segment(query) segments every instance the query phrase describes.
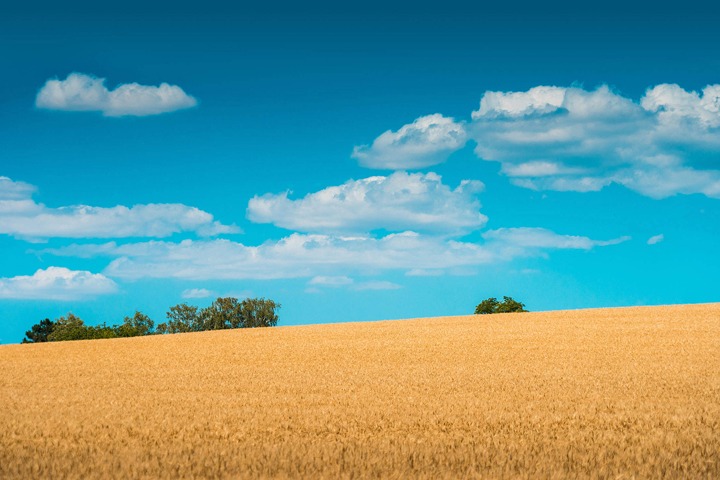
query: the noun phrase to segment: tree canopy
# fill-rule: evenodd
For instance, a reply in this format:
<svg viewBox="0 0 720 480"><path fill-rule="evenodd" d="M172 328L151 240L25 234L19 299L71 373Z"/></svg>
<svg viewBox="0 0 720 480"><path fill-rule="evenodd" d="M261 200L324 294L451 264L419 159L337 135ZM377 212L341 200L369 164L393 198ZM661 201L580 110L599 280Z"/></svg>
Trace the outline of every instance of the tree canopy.
<svg viewBox="0 0 720 480"><path fill-rule="evenodd" d="M198 307L189 305L184 303L170 307L166 314L167 322L158 325L157 330L160 334L168 333L172 334L199 331L203 330L203 325L200 318Z"/></svg>
<svg viewBox="0 0 720 480"><path fill-rule="evenodd" d="M261 298L250 298L240 301L236 298L230 297L219 297L210 306L200 311L198 317L203 330L213 330L233 328L251 328L276 326L278 319L276 311L282 306L272 300Z"/></svg>
<svg viewBox="0 0 720 480"><path fill-rule="evenodd" d="M281 305L272 300L261 298L252 298L243 300L240 305L240 313L246 328L267 327L277 326L278 318L276 311Z"/></svg>
<svg viewBox="0 0 720 480"><path fill-rule="evenodd" d="M219 297L208 307L201 310L200 315L203 326L203 330L217 330L235 328L240 328L245 327L241 311L241 304L237 298L229 297Z"/></svg>
<svg viewBox="0 0 720 480"><path fill-rule="evenodd" d="M25 336L27 337L22 340L22 343L36 343L49 342L48 338L53 332L55 328L55 323L49 319L47 318L32 326L31 330L26 331Z"/></svg>
<svg viewBox="0 0 720 480"><path fill-rule="evenodd" d="M87 328L82 319L76 316L72 313L68 313L66 317L61 317L55 321L55 327L52 333L48 337L48 341L60 341L80 339L87 339L88 335Z"/></svg>
<svg viewBox="0 0 720 480"><path fill-rule="evenodd" d="M133 317L125 317L122 325L116 327L116 332L118 337L130 337L147 335L153 332L154 325L154 321L152 320L146 315L138 311L136 311Z"/></svg>
<svg viewBox="0 0 720 480"><path fill-rule="evenodd" d="M522 312L526 312L524 304L513 299L512 297L504 296L502 302L498 301L496 297L491 297L484 300L479 304L477 306L475 310L475 314L488 314L503 313Z"/></svg>

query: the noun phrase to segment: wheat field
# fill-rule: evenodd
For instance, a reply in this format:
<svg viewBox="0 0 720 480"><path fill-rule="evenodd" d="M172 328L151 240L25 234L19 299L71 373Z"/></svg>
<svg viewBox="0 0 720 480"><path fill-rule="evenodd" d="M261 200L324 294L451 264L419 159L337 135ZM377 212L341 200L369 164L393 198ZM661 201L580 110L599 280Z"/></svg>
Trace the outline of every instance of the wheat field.
<svg viewBox="0 0 720 480"><path fill-rule="evenodd" d="M122 339L0 346L0 478L508 478L720 478L720 304L429 318L409 320L208 332Z"/></svg>

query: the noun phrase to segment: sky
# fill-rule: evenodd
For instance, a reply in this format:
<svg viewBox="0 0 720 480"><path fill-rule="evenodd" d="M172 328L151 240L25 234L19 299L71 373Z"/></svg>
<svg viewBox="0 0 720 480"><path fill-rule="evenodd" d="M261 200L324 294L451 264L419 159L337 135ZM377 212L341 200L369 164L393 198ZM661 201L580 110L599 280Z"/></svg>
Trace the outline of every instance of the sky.
<svg viewBox="0 0 720 480"><path fill-rule="evenodd" d="M282 304L279 325L288 325L468 314L485 297L511 295L532 310L718 302L720 215L720 46L712 3L689 2L667 7L650 3L508 2L498 6L472 2L267 2L262 5L224 2L127 2L15 2L0 14L0 268L0 343L16 343L35 322L73 312L90 324L115 324L138 309L161 323L169 307L183 302L203 307L219 296L270 298Z"/></svg>

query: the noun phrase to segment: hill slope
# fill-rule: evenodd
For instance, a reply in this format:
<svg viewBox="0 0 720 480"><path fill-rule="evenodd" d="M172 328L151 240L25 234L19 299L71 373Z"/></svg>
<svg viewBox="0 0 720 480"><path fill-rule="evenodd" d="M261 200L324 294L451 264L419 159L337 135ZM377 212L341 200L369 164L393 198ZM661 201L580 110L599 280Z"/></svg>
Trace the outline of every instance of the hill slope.
<svg viewBox="0 0 720 480"><path fill-rule="evenodd" d="M417 319L413 320L227 331L122 339L0 347L0 478L77 477L277 477L332 478L356 476L451 478L477 475L535 477L561 476L720 477L720 304L711 304Z"/></svg>

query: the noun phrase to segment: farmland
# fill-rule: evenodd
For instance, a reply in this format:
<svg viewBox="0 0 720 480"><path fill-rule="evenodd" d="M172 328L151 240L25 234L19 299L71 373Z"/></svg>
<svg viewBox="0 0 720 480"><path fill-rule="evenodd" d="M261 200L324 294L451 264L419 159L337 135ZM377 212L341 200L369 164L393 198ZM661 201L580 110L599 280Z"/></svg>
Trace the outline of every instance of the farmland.
<svg viewBox="0 0 720 480"><path fill-rule="evenodd" d="M720 304L708 304L430 318L394 321L219 331L120 339L0 346L0 478L214 477L383 478L542 477L665 477L720 478Z"/></svg>

